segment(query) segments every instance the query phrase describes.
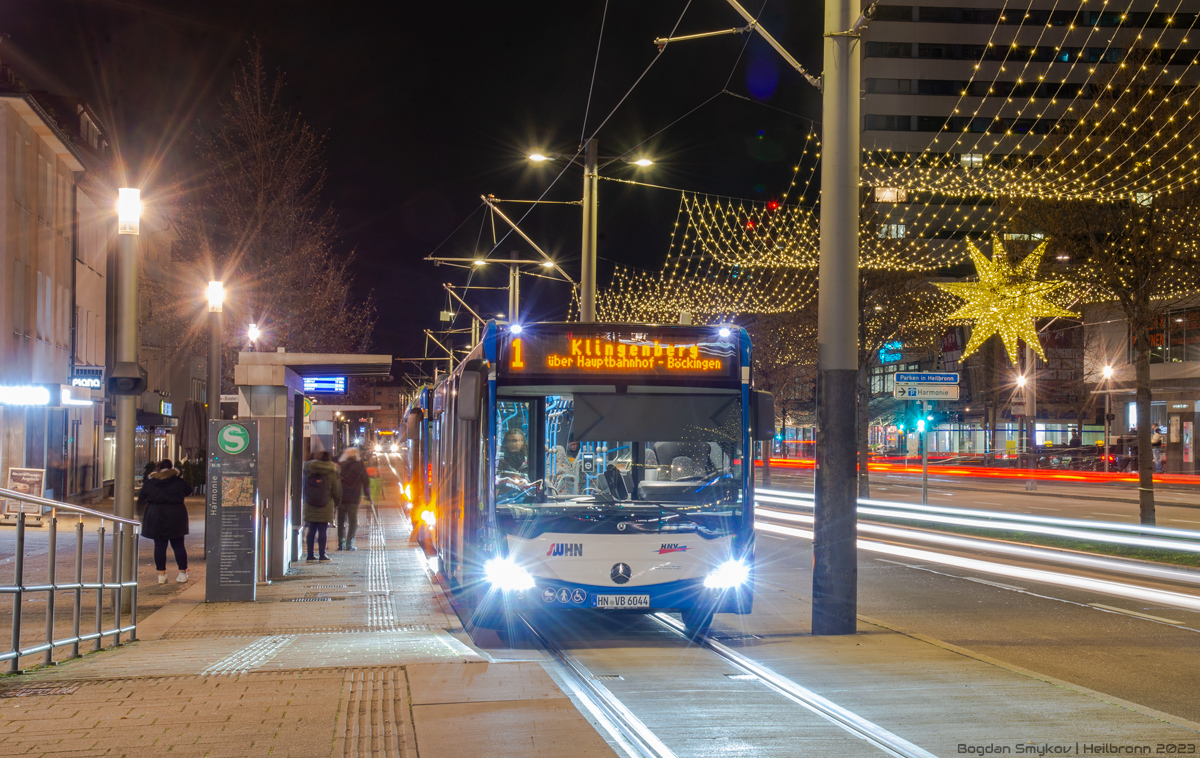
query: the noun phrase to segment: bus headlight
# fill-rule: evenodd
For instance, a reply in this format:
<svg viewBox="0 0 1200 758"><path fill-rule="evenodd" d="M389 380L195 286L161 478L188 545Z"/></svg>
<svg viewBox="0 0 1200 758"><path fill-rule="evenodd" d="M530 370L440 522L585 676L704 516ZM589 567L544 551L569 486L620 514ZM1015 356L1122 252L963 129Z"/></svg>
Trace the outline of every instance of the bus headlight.
<svg viewBox="0 0 1200 758"><path fill-rule="evenodd" d="M421 514L421 520L426 523L430 527L434 527L436 524L436 517L432 510L425 509Z"/></svg>
<svg viewBox="0 0 1200 758"><path fill-rule="evenodd" d="M749 578L750 568L741 560L728 560L721 564L704 579L704 587L712 589L733 589L745 583Z"/></svg>
<svg viewBox="0 0 1200 758"><path fill-rule="evenodd" d="M529 572L508 558L494 558L487 561L484 566L485 576L489 582L497 588L506 591L517 591L530 589L536 586L533 578Z"/></svg>

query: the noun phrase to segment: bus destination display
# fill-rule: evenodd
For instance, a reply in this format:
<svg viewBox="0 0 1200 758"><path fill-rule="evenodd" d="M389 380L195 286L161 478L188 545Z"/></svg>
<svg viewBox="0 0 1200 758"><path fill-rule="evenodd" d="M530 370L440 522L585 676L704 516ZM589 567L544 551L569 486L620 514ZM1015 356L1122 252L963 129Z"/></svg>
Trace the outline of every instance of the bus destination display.
<svg viewBox="0 0 1200 758"><path fill-rule="evenodd" d="M602 332L575 330L540 333L531 328L518 335L509 335L500 364L508 377L535 376L575 377L590 376L691 377L732 378L736 364L737 337L720 338L715 331L699 330L660 332L634 329Z"/></svg>

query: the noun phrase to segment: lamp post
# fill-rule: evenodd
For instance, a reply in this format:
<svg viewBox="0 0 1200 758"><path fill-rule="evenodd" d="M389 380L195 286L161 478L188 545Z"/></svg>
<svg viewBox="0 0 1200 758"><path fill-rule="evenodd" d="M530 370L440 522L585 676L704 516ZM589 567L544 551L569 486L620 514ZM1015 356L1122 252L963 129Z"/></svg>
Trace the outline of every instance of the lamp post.
<svg viewBox="0 0 1200 758"><path fill-rule="evenodd" d="M209 317L209 347L208 370L208 419L213 420L220 420L221 416L220 400L222 369L221 365L222 355L221 317L225 293L222 281L209 281L207 289L207 294Z"/></svg>
<svg viewBox="0 0 1200 758"><path fill-rule="evenodd" d="M117 305L115 363L136 367L138 362L138 268L137 249L141 212L140 189L120 188L118 194ZM134 448L138 394L117 394L113 397L116 408L116 435L114 501L114 515L132 520L136 517L134 499ZM130 581L134 578L136 548L129 526L122 523L121 528L126 546L120 570L120 581ZM121 593L125 599L124 606L128 609L132 593Z"/></svg>
<svg viewBox="0 0 1200 758"><path fill-rule="evenodd" d="M261 331L256 323L250 323L247 332L249 343L249 352L256 352L256 344L261 335Z"/></svg>
<svg viewBox="0 0 1200 758"><path fill-rule="evenodd" d="M621 157L609 159L603 164L599 164L599 153L598 140L591 138L584 143L582 210L580 321L584 323L594 323L596 319L595 307L597 272L598 182L600 169L614 162L623 161ZM528 155L528 159L536 163L543 162L563 156L536 152ZM653 161L644 157L630 162L639 167L653 166Z"/></svg>
<svg viewBox="0 0 1200 758"><path fill-rule="evenodd" d="M1106 386L1105 399L1104 450L1104 470L1107 474L1110 469L1110 425L1112 416L1111 411L1111 380L1114 372L1111 365L1104 365L1102 372Z"/></svg>

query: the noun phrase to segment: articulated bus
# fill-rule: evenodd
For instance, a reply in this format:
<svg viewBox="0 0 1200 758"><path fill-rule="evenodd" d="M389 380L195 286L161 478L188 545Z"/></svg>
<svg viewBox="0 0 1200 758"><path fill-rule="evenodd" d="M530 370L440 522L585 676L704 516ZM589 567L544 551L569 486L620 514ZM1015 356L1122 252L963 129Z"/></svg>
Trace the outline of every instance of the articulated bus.
<svg viewBox="0 0 1200 758"><path fill-rule="evenodd" d="M690 634L703 633L716 613L749 613L752 607L754 566L753 441L773 437L774 418L771 394L752 390L751 347L746 331L736 326L676 326L563 323L508 325L487 322L479 345L431 393L426 426L432 475L429 499L433 507L430 565L479 626L505 627L514 611L594 609L638 612L679 611Z"/></svg>
<svg viewBox="0 0 1200 758"><path fill-rule="evenodd" d="M432 537L431 529L434 519L432 484L433 480L430 459L430 438L429 431L432 419L432 407L433 387L428 384L418 387L405 413L403 421L403 436L400 441L403 472L403 497L410 503L409 513L413 528L413 537L429 551Z"/></svg>

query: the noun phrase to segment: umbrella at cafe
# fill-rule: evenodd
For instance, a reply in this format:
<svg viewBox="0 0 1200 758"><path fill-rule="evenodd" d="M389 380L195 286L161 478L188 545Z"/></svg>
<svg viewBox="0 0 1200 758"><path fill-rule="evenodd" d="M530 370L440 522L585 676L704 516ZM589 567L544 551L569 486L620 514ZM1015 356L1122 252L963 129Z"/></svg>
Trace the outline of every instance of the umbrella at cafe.
<svg viewBox="0 0 1200 758"><path fill-rule="evenodd" d="M190 460L202 459L205 453L207 442L207 422L202 404L197 401L190 400L185 402L180 423L180 447L184 455Z"/></svg>

